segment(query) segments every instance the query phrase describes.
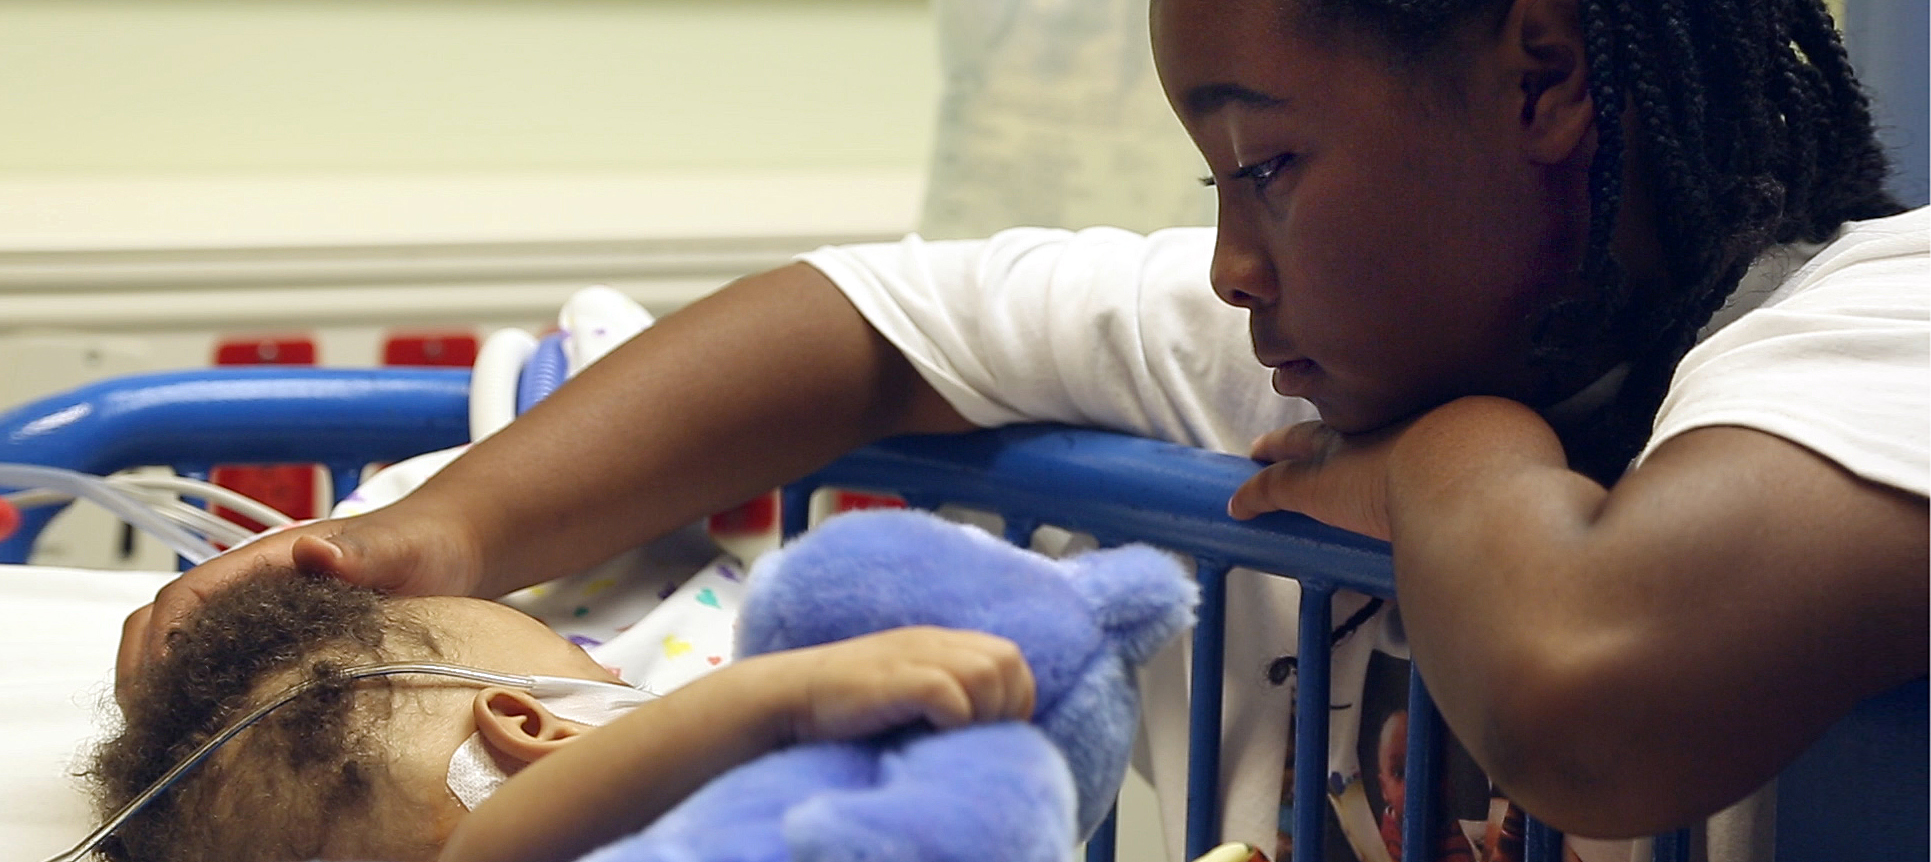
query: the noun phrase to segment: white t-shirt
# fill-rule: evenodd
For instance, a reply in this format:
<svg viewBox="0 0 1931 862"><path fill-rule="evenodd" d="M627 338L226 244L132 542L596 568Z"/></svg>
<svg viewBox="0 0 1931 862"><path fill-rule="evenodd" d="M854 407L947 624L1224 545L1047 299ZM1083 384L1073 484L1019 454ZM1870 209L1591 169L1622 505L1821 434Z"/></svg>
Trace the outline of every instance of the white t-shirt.
<svg viewBox="0 0 1931 862"><path fill-rule="evenodd" d="M1679 364L1643 456L1671 437L1696 428L1721 425L1755 428L1805 446L1862 478L1923 496L1931 491L1931 283L1931 207L1847 226L1839 237L1764 294L1737 296L1706 330L1706 336Z"/></svg>
<svg viewBox="0 0 1931 862"><path fill-rule="evenodd" d="M1020 227L984 240L929 242L914 235L896 243L823 248L800 258L829 276L875 328L905 354L929 384L966 418L985 427L1021 421L1056 421L1100 427L1240 454L1256 434L1316 416L1307 402L1272 395L1266 370L1252 357L1245 312L1220 303L1206 283L1214 236L1209 228L1175 228L1143 236L1107 227L1077 231ZM1846 226L1841 236L1803 264L1806 250L1767 255L1756 276L1770 275L1773 291L1742 288L1681 365L1657 420L1655 443L1692 428L1718 424L1759 428L1805 446L1873 481L1925 495L1931 469L1931 209ZM1272 847L1291 702L1289 687L1267 684L1261 672L1273 657L1293 652L1297 589L1290 580L1237 574L1229 582L1222 820L1224 838ZM1144 681L1152 778L1160 793L1171 858L1180 858L1185 758L1185 647L1184 642L1155 659ZM1741 850L1723 857L1747 858L1760 850ZM1354 610L1337 601L1337 620ZM1781 280L1774 269L1801 266Z"/></svg>

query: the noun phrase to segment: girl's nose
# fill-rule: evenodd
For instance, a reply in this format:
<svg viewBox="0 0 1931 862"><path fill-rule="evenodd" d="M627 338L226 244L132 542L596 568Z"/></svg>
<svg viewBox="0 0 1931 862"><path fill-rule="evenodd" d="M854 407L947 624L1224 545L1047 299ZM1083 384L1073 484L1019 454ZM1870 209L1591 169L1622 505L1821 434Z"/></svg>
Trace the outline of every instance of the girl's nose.
<svg viewBox="0 0 1931 862"><path fill-rule="evenodd" d="M1210 281L1218 297L1230 305L1249 310L1272 303L1277 293L1272 267L1262 249L1231 224L1227 213L1223 211L1210 270Z"/></svg>

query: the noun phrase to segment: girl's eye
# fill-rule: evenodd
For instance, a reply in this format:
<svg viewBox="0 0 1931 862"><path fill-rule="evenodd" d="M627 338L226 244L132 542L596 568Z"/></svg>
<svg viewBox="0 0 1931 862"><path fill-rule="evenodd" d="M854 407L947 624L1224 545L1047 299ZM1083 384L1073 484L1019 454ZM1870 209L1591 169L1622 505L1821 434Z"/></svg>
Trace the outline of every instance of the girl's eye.
<svg viewBox="0 0 1931 862"><path fill-rule="evenodd" d="M1283 153L1272 158L1236 170L1230 177L1237 179L1249 180L1256 192L1261 192L1291 164L1294 158L1293 153Z"/></svg>

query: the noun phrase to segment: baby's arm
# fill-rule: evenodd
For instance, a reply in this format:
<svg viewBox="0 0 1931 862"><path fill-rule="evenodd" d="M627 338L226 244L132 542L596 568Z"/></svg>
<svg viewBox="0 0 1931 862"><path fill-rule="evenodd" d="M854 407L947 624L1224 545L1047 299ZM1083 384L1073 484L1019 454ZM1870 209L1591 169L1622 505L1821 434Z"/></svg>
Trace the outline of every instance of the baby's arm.
<svg viewBox="0 0 1931 862"><path fill-rule="evenodd" d="M439 858L443 862L535 862L573 859L610 841L643 828L711 778L739 764L792 742L860 737L922 719L941 727L1031 716L1035 685L1018 647L1002 638L976 632L913 626L821 646L753 657L725 668L579 738L518 773L458 825Z"/></svg>

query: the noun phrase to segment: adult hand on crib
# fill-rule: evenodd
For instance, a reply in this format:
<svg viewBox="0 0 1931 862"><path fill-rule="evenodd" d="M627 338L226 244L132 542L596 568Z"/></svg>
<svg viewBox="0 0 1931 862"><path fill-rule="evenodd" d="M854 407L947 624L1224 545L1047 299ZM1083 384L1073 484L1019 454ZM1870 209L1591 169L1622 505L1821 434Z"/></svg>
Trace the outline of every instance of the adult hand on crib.
<svg viewBox="0 0 1931 862"><path fill-rule="evenodd" d="M471 595L478 584L479 554L464 530L419 516L395 518L388 509L353 518L318 521L271 534L201 564L160 588L153 602L135 611L125 620L116 668L116 696L124 695L128 685L148 663L165 652L169 633L203 604L206 598L234 581L268 572L298 572L310 575L332 577L402 595Z"/></svg>

